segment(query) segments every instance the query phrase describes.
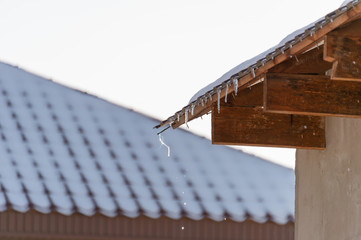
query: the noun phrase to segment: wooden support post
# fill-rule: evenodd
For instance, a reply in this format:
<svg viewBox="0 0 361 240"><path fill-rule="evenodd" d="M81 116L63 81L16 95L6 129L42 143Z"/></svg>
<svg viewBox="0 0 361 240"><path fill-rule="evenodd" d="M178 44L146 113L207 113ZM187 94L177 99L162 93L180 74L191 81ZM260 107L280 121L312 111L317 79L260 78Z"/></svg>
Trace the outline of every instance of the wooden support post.
<svg viewBox="0 0 361 240"><path fill-rule="evenodd" d="M263 98L263 82L252 87L242 90L235 98L231 98L227 104L222 101L220 112L219 114L216 103L213 105L212 116L212 144L235 145L245 145L258 146L279 147L301 148L314 149L325 149L325 143L324 120L322 117L308 116L300 116L283 114L269 113L265 113L262 108Z"/></svg>
<svg viewBox="0 0 361 240"><path fill-rule="evenodd" d="M268 112L288 114L297 114L323 116L328 116L351 117L361 118L361 82L339 81L331 81L329 77L323 76L288 74L267 74L265 78L264 99L264 110Z"/></svg>

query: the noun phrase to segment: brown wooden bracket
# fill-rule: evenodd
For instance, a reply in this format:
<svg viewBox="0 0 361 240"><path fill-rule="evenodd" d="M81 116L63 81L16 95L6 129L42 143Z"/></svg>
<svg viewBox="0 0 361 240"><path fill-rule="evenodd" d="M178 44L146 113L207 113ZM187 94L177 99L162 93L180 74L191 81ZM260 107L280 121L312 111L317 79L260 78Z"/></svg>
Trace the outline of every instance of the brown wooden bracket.
<svg viewBox="0 0 361 240"><path fill-rule="evenodd" d="M268 113L264 112L262 107L263 101L263 82L250 88L245 89L238 93L238 95L229 99L228 103L224 103L224 99L222 99L220 113L218 113L218 109L216 104L213 105L212 114L212 144L261 146L274 147L304 148L311 149L325 149L325 137L324 118L315 116L307 116L286 114Z"/></svg>
<svg viewBox="0 0 361 240"><path fill-rule="evenodd" d="M340 27L336 29L328 34L325 38L324 51L324 60L333 63L331 75L332 80L360 81L361 81L361 20L359 19Z"/></svg>
<svg viewBox="0 0 361 240"><path fill-rule="evenodd" d="M349 81L331 81L329 77L325 76L304 75L292 74L270 74L266 75L265 79L264 96L264 110L267 112L290 114L314 115L319 116L329 116L348 117L361 118L361 82Z"/></svg>

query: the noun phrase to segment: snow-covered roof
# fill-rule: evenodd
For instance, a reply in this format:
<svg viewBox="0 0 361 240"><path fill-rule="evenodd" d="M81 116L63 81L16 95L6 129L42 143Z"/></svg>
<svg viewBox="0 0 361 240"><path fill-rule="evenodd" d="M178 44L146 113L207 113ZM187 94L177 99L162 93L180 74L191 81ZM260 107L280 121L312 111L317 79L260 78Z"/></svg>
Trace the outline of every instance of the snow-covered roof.
<svg viewBox="0 0 361 240"><path fill-rule="evenodd" d="M348 19L344 19L338 23L333 23L336 19L360 4L361 0L345 0L339 8L314 22L304 27L293 32L286 37L277 45L242 63L231 69L215 81L200 90L190 99L189 104L169 118L162 122L156 127L160 127L169 124L178 126L187 121L189 112L193 117L193 113L196 112L195 117L198 117L210 111L209 106L204 103L217 101L222 95L226 95L230 93L240 86L248 84L250 80L243 80L247 76L251 76L253 79L260 75L268 69L265 64L275 62L279 63L285 59L284 56L288 56L292 57L292 55L298 53L293 47L302 42L308 42L305 46L298 48L302 50L308 45L318 41L323 36L328 32L337 27ZM326 29L326 26L328 30L324 30L317 38L312 36L317 34L322 29ZM278 57L283 57L283 60L274 61ZM184 116L181 123L176 123L180 121L180 116ZM357 15L358 11L352 14ZM197 111L193 110L198 107ZM353 17L350 14L349 18Z"/></svg>
<svg viewBox="0 0 361 240"><path fill-rule="evenodd" d="M264 64L265 61L267 61L267 56L271 54L276 54L276 50L284 48L282 51L284 52L286 50L286 43L292 44L292 40L295 40L296 37L301 38L309 32L316 29L316 23L320 24L328 22L326 20L327 16L330 20L332 15L328 15L323 17L312 23L302 28L295 31L287 36L277 45L254 57L238 65L227 72L215 81L200 90L190 99L190 103L197 100L197 98L203 95L217 86L221 86L223 82L233 78L235 76L240 72L245 71L250 67L254 65L253 69L257 68L256 65L260 60L260 64ZM357 0L351 1L353 0L345 0L340 7L340 9L347 10L347 4L351 3L350 7L352 6L352 2L358 2ZM269 57L270 60L273 57Z"/></svg>
<svg viewBox="0 0 361 240"><path fill-rule="evenodd" d="M67 215L76 212L86 215L100 213L109 216L124 215L130 217L144 215L154 218L165 216L175 219L185 216L194 219L210 218L219 221L226 217L238 221L249 219L259 222L271 220L277 223L286 223L294 218L294 171L231 148L211 145L210 141L182 130L164 133L163 139L171 148L171 154L168 158L167 150L159 141L156 132L151 128L156 124L156 120L82 92L71 89L7 64L0 63L0 211L12 209L21 212L25 212L31 209L44 213L54 211Z"/></svg>

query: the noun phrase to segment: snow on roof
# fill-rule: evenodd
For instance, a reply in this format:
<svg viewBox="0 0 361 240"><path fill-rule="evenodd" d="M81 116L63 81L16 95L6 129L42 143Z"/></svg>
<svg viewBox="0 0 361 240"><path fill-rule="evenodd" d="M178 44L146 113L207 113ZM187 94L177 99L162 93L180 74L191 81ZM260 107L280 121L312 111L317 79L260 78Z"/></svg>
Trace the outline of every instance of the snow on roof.
<svg viewBox="0 0 361 240"><path fill-rule="evenodd" d="M328 27L329 31L333 29L329 26L339 17L345 15L349 17L354 16L359 13L360 9L351 14L347 14L353 9L357 7L361 2L361 0L345 0L341 6L341 7L312 23L302 28L295 31L282 40L279 44L256 56L238 65L226 73L218 79L200 90L193 96L185 107L156 126L158 128L169 124L175 128L188 121L189 111L192 115L192 119L196 118L210 111L210 103L217 101L219 102L223 91L224 97L239 87L250 83L250 81L255 79L267 70L270 65L272 67L275 59L285 57L283 56L292 57L291 50L295 50L295 46L300 46L301 43L311 41L313 45L317 43L320 38L316 39L312 37ZM339 21L339 24L334 24L334 28L339 26L344 21ZM246 76L252 76L252 80L246 80ZM322 34L326 34L328 32L324 30ZM308 45L304 45L299 51L305 47ZM183 119L179 118L183 116L185 117ZM268 67L266 64L270 63ZM298 52L293 52L294 54Z"/></svg>
<svg viewBox="0 0 361 240"><path fill-rule="evenodd" d="M330 13L332 14L321 18L314 22L302 28L295 31L284 38L279 44L256 56L240 64L233 68L229 71L224 74L218 79L200 90L190 99L189 103L196 101L198 97L202 96L206 93L211 90L215 87L220 85L224 82L230 79L234 76L243 71L247 71L248 68L253 66L258 62L262 60L267 61L266 57L271 54L276 52L277 49L281 49L286 47L286 43L290 43L292 46L292 42L297 38L295 37L301 38L308 33L313 29L314 29L317 23L322 24L322 22L325 22L327 17L331 17L333 15L337 15L334 13ZM345 0L340 7L340 10L347 10L346 4L358 3L359 0ZM309 29L310 31L305 31Z"/></svg>
<svg viewBox="0 0 361 240"><path fill-rule="evenodd" d="M130 217L145 215L152 218L156 218L162 215L175 219L185 216L195 220L207 217L219 221L229 217L236 221L243 221L249 218L260 223L269 220L282 224L294 219L294 172L290 169L285 168L261 159L227 147L211 145L210 141L182 130L174 131L170 134L165 133L164 140L171 148L171 156L167 158L167 149L159 143L157 134L152 128L158 121L151 118L84 93L68 88L4 63L0 64L0 211L11 209L22 212L34 209L43 213L54 211L68 215L76 212L86 215L100 213L109 216L124 215Z"/></svg>

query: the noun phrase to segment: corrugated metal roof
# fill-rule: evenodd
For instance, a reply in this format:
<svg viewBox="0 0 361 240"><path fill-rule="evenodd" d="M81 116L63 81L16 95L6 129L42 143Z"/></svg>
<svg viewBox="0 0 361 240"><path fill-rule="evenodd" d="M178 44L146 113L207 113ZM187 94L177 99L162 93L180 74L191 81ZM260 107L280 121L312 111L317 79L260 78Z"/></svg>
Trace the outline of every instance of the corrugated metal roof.
<svg viewBox="0 0 361 240"><path fill-rule="evenodd" d="M157 134L152 128L158 121L122 107L117 106L96 97L68 88L4 63L0 64L0 211L11 209L22 212L34 209L43 213L54 211L67 215L77 212L87 215L101 213L107 216L123 215L133 217L144 215L154 218L164 215L174 219L186 216L193 219L200 219L207 217L217 221L230 217L236 221L242 221L249 218L259 222L271 220L277 223L284 223L293 219L294 205L294 171L227 147L211 145L210 141L182 130L177 130L163 136L165 141L171 148L171 156L167 157L167 149L159 143Z"/></svg>

